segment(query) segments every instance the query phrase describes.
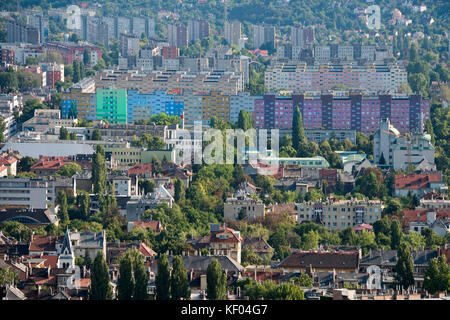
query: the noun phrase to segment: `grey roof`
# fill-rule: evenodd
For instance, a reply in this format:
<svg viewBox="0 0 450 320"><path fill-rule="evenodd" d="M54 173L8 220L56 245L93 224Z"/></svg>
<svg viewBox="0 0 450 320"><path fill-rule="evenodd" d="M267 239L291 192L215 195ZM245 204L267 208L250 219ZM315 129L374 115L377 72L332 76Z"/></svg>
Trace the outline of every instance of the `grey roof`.
<svg viewBox="0 0 450 320"><path fill-rule="evenodd" d="M230 272L241 272L245 269L242 265L227 256L182 256L185 269L188 271L190 270L206 272L209 264L210 264L213 258L217 259L221 266L222 270ZM172 266L173 256L169 256L168 259L170 265ZM156 268L156 264L152 265Z"/></svg>
<svg viewBox="0 0 450 320"><path fill-rule="evenodd" d="M81 154L93 154L94 150L92 146L88 144L74 143L59 143L29 142L7 142L1 151L5 151L11 149L19 152L23 156L29 156L35 158L39 158L39 156L67 156Z"/></svg>
<svg viewBox="0 0 450 320"><path fill-rule="evenodd" d="M361 258L360 265L370 266L368 265L389 266L395 266L397 262L397 250L373 250L368 254ZM428 266L431 259L438 257L438 252L435 250L414 250L412 254L415 266Z"/></svg>

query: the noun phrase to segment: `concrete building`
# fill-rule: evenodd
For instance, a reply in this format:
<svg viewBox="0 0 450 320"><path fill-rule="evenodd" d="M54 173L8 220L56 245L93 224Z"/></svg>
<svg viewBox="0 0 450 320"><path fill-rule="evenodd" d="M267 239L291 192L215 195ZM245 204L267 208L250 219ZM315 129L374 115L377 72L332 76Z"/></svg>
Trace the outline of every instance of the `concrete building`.
<svg viewBox="0 0 450 320"><path fill-rule="evenodd" d="M160 185L154 192L146 195L133 197L128 201L126 205L127 215L127 221L140 221L143 213L147 210L151 209L155 209L158 205L162 203L166 203L171 208L175 200L163 185Z"/></svg>
<svg viewBox="0 0 450 320"><path fill-rule="evenodd" d="M139 52L139 43L140 39L138 36L134 35L121 33L119 37L119 51L123 58L124 57L136 56Z"/></svg>
<svg viewBox="0 0 450 320"><path fill-rule="evenodd" d="M96 111L96 102L95 81L91 78L86 78L81 81L71 86L68 92L67 91L62 93L62 97L61 116L64 118L68 118L72 117L75 118L80 117L81 119L85 119L89 121L97 120Z"/></svg>
<svg viewBox="0 0 450 320"><path fill-rule="evenodd" d="M430 100L414 95L403 98L396 98L389 95L380 95L376 97L357 95L352 95L348 97L336 97L332 95L324 94L319 97L307 98L302 94L295 94L289 97L266 94L260 99L255 99L254 117L255 127L269 129L273 128L282 129L290 129L292 125L293 110L298 106L302 113L304 128L307 130L311 129L334 130L355 130L370 134L378 130L381 119L390 118L401 133L406 133L417 128L419 124L420 114L423 114L424 120L430 118Z"/></svg>
<svg viewBox="0 0 450 320"><path fill-rule="evenodd" d="M40 209L55 208L55 198L56 198L54 185L52 181L46 181L41 178L34 179L32 178L0 178L0 205L6 205L23 206L29 209Z"/></svg>
<svg viewBox="0 0 450 320"><path fill-rule="evenodd" d="M293 92L313 92L330 91L337 88L346 88L346 90L356 90L364 92L364 94L378 94L384 92L396 93L404 83L407 83L407 73L404 67L396 64L384 65L368 65L358 66L323 64L311 66L305 63L299 63L275 61L267 69L265 73L265 84L269 91L287 90ZM329 50L320 47L316 47L315 59L321 61L329 61Z"/></svg>
<svg viewBox="0 0 450 320"><path fill-rule="evenodd" d="M224 219L233 219L238 220L243 219L247 219L264 218L265 207L263 202L259 199L254 199L246 196L242 194L239 194L234 197L227 198L224 204Z"/></svg>
<svg viewBox="0 0 450 320"><path fill-rule="evenodd" d="M187 24L188 28L188 40L189 42L204 38L209 36L210 32L210 26L208 21L204 20L188 20Z"/></svg>
<svg viewBox="0 0 450 320"><path fill-rule="evenodd" d="M96 120L106 120L110 123L127 124L127 93L125 89L116 89L111 87L107 89L97 89L96 94Z"/></svg>
<svg viewBox="0 0 450 320"><path fill-rule="evenodd" d="M234 44L235 45L239 45L239 41L242 37L241 32L241 27L242 27L240 22L236 21L228 22L230 21L225 21L224 30L224 36L228 43L230 45Z"/></svg>
<svg viewBox="0 0 450 320"><path fill-rule="evenodd" d="M393 126L390 123L389 119L381 119L380 128L375 132L374 139L374 145L373 150L375 163L392 166L396 170L405 170L410 164L415 167L424 160L434 165L434 148L431 143L431 137L428 133L423 133L422 129L418 128L412 128L412 133L408 136L402 136L398 130Z"/></svg>
<svg viewBox="0 0 450 320"><path fill-rule="evenodd" d="M188 45L189 34L188 29L185 25L181 24L169 24L167 28L168 36L168 41L170 46L182 47Z"/></svg>
<svg viewBox="0 0 450 320"><path fill-rule="evenodd" d="M16 21L8 21L7 26L7 35L8 43L23 43L40 44L41 40L40 41L40 36L39 29Z"/></svg>
<svg viewBox="0 0 450 320"><path fill-rule="evenodd" d="M269 48L274 49L275 47L275 27L270 25L264 24L253 25L253 45L255 49L259 48L264 44L268 45Z"/></svg>
<svg viewBox="0 0 450 320"><path fill-rule="evenodd" d="M378 200L358 200L354 199L350 200L339 200L330 199L320 202L311 202L297 203L296 206L298 213L298 223L305 222L315 222L332 230L340 230L360 224L364 223L368 224L372 224L381 218L381 214L383 207L383 203Z"/></svg>

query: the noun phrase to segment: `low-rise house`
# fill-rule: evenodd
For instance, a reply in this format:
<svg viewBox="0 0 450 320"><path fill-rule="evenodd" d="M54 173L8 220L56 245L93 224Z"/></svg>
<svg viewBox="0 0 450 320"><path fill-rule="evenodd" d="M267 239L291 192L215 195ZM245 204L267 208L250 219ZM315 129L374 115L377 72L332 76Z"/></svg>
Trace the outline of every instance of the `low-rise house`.
<svg viewBox="0 0 450 320"><path fill-rule="evenodd" d="M128 169L128 176L133 177L137 177L143 179L147 179L152 177L152 171L153 165L150 163L139 163L134 165Z"/></svg>
<svg viewBox="0 0 450 320"><path fill-rule="evenodd" d="M430 228L440 236L445 236L450 230L450 209L446 210L422 209L418 209L414 210L404 210L404 220L407 225L409 231L415 231L421 233L424 228Z"/></svg>
<svg viewBox="0 0 450 320"><path fill-rule="evenodd" d="M287 273L305 273L308 268L314 272L323 271L328 272L333 271L337 272L358 273L361 258L359 252L335 252L323 251L324 252L317 251L293 251L290 256L286 258L278 264L277 268L282 270Z"/></svg>
<svg viewBox="0 0 450 320"><path fill-rule="evenodd" d="M372 266L376 266L380 268L382 272L391 273L398 261L397 250L384 250L379 249L375 250L372 250L366 255L361 258L360 265L360 272L367 273L367 269ZM414 263L414 273L422 276L427 267L428 268L431 259L438 257L438 250L412 250L412 256Z"/></svg>
<svg viewBox="0 0 450 320"><path fill-rule="evenodd" d="M137 188L135 185L133 189L135 191L132 193L132 185L131 183L132 179L130 177L122 175L116 175L114 176L110 176L109 175L108 180L114 187L114 193L115 195L126 196L130 196L133 194L136 194Z"/></svg>
<svg viewBox="0 0 450 320"><path fill-rule="evenodd" d="M56 256L59 252L58 247L58 243L60 240L60 238L56 236L48 236L31 234L31 239L29 245L29 255L36 256L40 256L41 254L46 255L52 255Z"/></svg>
<svg viewBox="0 0 450 320"><path fill-rule="evenodd" d="M244 237L243 239L242 248L248 248L250 249L256 254L264 261L270 261L271 257L273 256L274 250L262 237L258 237L252 238Z"/></svg>
<svg viewBox="0 0 450 320"><path fill-rule="evenodd" d="M234 259L225 255L206 256L198 255L182 255L183 263L188 275L188 280L191 288L194 289L206 290L206 272L209 265L213 259L217 259L222 269L227 275L227 285L233 285L236 281L241 279L242 273L244 271L244 267ZM157 274L157 261L153 261L150 265L150 273L151 271L153 281ZM172 266L173 256L169 255L168 257L169 265ZM155 287L154 282L151 286Z"/></svg>
<svg viewBox="0 0 450 320"><path fill-rule="evenodd" d="M67 164L74 163L67 157L45 156L40 156L38 161L30 167L30 171L40 176L47 176L56 174L60 170Z"/></svg>
<svg viewBox="0 0 450 320"><path fill-rule="evenodd" d="M247 219L264 218L265 211L265 207L263 202L259 199L255 199L248 197L243 194L239 194L235 197L227 198L224 204L224 219Z"/></svg>
<svg viewBox="0 0 450 320"><path fill-rule="evenodd" d="M150 261L155 255L156 257L156 252L151 249L145 242L136 241L130 242L124 242L116 241L114 242L109 242L107 245L106 257L106 261L109 267L117 267L119 264L119 259L125 254L127 250L136 249L143 255L145 262Z"/></svg>
<svg viewBox="0 0 450 320"><path fill-rule="evenodd" d="M434 191L444 191L449 188L445 184L442 179L442 173L439 171L435 172L416 174L401 174L395 175L394 188L394 196L407 196L409 193L416 196L421 199L424 195Z"/></svg>
<svg viewBox="0 0 450 320"><path fill-rule="evenodd" d="M172 196L164 186L160 185L154 192L146 195L132 197L126 204L127 217L127 221L140 221L142 215L146 210L150 209L154 209L160 204L165 203L171 208L174 202L174 198Z"/></svg>
<svg viewBox="0 0 450 320"><path fill-rule="evenodd" d="M380 219L383 207L383 203L378 200L359 200L355 199L347 200L337 200L330 197L326 201L318 202L306 202L295 204L298 215L298 222L315 222L330 229L334 229L339 230L354 226L362 223L371 224Z"/></svg>
<svg viewBox="0 0 450 320"><path fill-rule="evenodd" d="M0 155L0 171L5 171L4 170L6 169L6 175L2 175L1 174L1 172L0 173L1 176L11 176L16 176L17 172L17 167L18 161L21 157L19 155L12 151L7 151L9 152L5 152Z"/></svg>
<svg viewBox="0 0 450 320"><path fill-rule="evenodd" d="M127 225L127 232L131 232L133 229L138 228L146 229L149 228L153 231L158 234L163 230L163 228L160 221L129 221Z"/></svg>
<svg viewBox="0 0 450 320"><path fill-rule="evenodd" d="M220 224L211 224L210 228L209 245L209 250L213 252L216 255L228 255L239 263L241 263L241 250L242 238L239 231L236 231L230 228L227 228L224 223L222 227Z"/></svg>
<svg viewBox="0 0 450 320"><path fill-rule="evenodd" d="M102 251L104 256L106 256L106 233L104 229L103 231L99 232L88 231L80 232L76 231L68 233L70 239L69 240L73 248L73 254L77 257L84 257L88 254L92 262L95 258L97 256L98 252ZM59 254L63 247L64 241L60 240L57 246ZM67 232L65 237L67 239Z"/></svg>

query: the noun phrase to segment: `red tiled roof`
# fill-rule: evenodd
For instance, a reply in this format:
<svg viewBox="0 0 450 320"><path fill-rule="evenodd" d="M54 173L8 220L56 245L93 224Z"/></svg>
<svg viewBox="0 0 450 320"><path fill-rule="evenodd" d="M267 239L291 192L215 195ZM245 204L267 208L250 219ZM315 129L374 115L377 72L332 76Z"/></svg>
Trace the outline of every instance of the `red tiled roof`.
<svg viewBox="0 0 450 320"><path fill-rule="evenodd" d="M39 252L48 251L56 251L56 242L57 238L54 236L34 235L32 235L32 237L29 248L29 251L35 251Z"/></svg>
<svg viewBox="0 0 450 320"><path fill-rule="evenodd" d="M426 194L422 197L422 199L427 200L436 199L443 200L444 198L444 196L440 193L434 192L430 192Z"/></svg>
<svg viewBox="0 0 450 320"><path fill-rule="evenodd" d="M146 243L141 243L139 250L145 257L152 257L156 255L157 253L145 244Z"/></svg>
<svg viewBox="0 0 450 320"><path fill-rule="evenodd" d="M71 161L66 157L41 156L38 162L37 162L30 167L30 170L59 170L65 165L73 162Z"/></svg>
<svg viewBox="0 0 450 320"><path fill-rule="evenodd" d="M217 234L221 233L225 233L224 232L223 226L221 226L218 232L210 232L210 242L228 242L237 243L241 241L235 234L235 230L231 229L232 228L225 227L225 232L231 235L231 237L223 239L217 237Z"/></svg>
<svg viewBox="0 0 450 320"><path fill-rule="evenodd" d="M45 259L44 264L45 267L49 267L50 266L52 268L56 268L57 266L58 256L44 255L42 255L42 258Z"/></svg>
<svg viewBox="0 0 450 320"><path fill-rule="evenodd" d="M162 231L162 228L159 221L151 221L147 222L141 221L134 221L133 224L134 227L139 227L144 229L149 228L158 233Z"/></svg>
<svg viewBox="0 0 450 320"><path fill-rule="evenodd" d="M404 210L404 219L405 223L409 224L411 222L416 222L419 214L420 220L421 222L425 222L427 218L427 213L430 212L436 212L436 219L439 219L450 218L450 210L445 210L423 209L418 209L416 210Z"/></svg>
<svg viewBox="0 0 450 320"><path fill-rule="evenodd" d="M130 168L128 170L128 175L142 175L148 173L152 173L152 164L148 163L150 164L136 164Z"/></svg>
<svg viewBox="0 0 450 320"><path fill-rule="evenodd" d="M395 176L395 189L420 189L428 187L430 182L437 182L442 181L441 174L439 171L438 173L420 174L403 174Z"/></svg>
<svg viewBox="0 0 450 320"><path fill-rule="evenodd" d="M15 157L3 154L3 155L0 156L0 165L2 165L9 166L9 165L13 164L18 161Z"/></svg>
<svg viewBox="0 0 450 320"><path fill-rule="evenodd" d="M356 231L362 231L364 230L369 231L373 231L373 226L368 224L362 223L363 224L356 225L352 228Z"/></svg>

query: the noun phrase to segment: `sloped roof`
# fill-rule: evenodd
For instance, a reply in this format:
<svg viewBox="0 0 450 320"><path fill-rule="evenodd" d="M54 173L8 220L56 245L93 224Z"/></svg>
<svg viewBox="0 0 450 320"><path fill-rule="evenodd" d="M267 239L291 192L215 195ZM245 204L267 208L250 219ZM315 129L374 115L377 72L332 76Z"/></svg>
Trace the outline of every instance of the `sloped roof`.
<svg viewBox="0 0 450 320"><path fill-rule="evenodd" d="M182 256L183 261L185 269L189 271L189 270L200 271L206 272L209 264L210 264L213 258L217 259L221 266L222 270L230 272L240 272L244 270L244 267L236 261L227 256ZM173 258L171 255L168 259L171 266L172 264Z"/></svg>
<svg viewBox="0 0 450 320"><path fill-rule="evenodd" d="M417 174L401 174L395 176L395 189L421 189L430 187L430 182L438 182L442 181L441 172L435 172L437 173Z"/></svg>
<svg viewBox="0 0 450 320"><path fill-rule="evenodd" d="M305 252L299 251L301 252L294 252L288 257L282 261L279 265L280 268L304 268L312 266L312 268L343 269L358 269L359 265L359 252L315 252L311 251Z"/></svg>

